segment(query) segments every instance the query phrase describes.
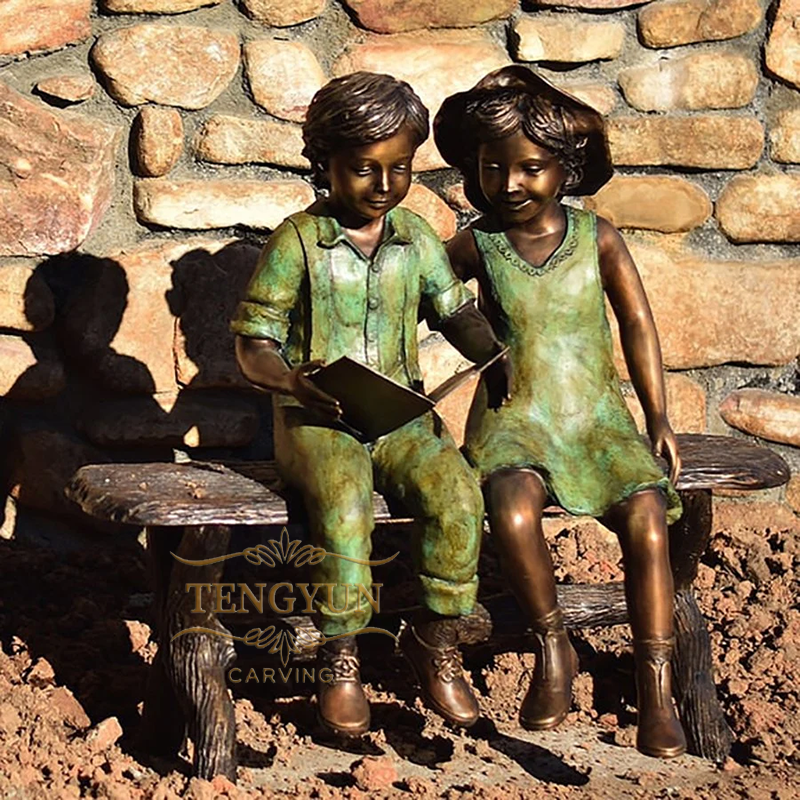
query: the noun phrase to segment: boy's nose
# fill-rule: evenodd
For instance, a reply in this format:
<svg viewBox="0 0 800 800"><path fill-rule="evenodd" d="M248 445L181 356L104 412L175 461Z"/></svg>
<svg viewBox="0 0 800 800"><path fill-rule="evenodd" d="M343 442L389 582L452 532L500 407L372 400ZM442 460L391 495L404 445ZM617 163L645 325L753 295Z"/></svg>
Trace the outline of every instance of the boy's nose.
<svg viewBox="0 0 800 800"><path fill-rule="evenodd" d="M389 170L381 170L376 177L376 181L375 190L381 193L388 193L390 182Z"/></svg>

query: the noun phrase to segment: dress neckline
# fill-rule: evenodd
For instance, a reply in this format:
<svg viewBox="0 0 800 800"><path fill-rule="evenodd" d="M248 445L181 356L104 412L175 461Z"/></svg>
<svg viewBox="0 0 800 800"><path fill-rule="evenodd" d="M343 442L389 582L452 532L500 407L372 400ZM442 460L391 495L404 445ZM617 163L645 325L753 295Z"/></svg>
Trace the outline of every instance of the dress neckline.
<svg viewBox="0 0 800 800"><path fill-rule="evenodd" d="M577 241L575 233L574 210L569 206L563 206L566 222L564 233L560 243L540 265L536 265L530 262L519 253L508 237L505 231L498 231L490 237L496 248L507 262L527 274L533 276L537 276L550 272L570 257L577 247Z"/></svg>

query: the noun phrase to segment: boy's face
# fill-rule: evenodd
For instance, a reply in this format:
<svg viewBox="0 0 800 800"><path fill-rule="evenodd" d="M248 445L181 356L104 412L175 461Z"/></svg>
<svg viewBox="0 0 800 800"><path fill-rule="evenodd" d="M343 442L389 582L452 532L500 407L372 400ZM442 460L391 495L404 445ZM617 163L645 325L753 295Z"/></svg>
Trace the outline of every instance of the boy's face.
<svg viewBox="0 0 800 800"><path fill-rule="evenodd" d="M326 173L330 186L331 203L343 215L340 221L346 227L359 227L384 215L402 201L407 194L411 183L411 164L415 150L413 134L405 126L398 133L383 141L338 151L330 157Z"/></svg>
<svg viewBox="0 0 800 800"><path fill-rule="evenodd" d="M557 197L565 178L564 171L557 157L548 150L536 144L519 131L510 136L481 144L478 153L479 181L482 192L502 221L512 225L520 225L536 217Z"/></svg>

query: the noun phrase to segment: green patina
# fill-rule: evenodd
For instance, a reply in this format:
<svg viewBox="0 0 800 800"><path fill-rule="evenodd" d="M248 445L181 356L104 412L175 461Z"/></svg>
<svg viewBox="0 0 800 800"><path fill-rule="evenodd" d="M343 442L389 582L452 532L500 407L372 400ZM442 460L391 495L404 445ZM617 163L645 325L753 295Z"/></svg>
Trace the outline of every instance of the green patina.
<svg viewBox="0 0 800 800"><path fill-rule="evenodd" d="M275 231L265 249L231 327L239 335L277 340L290 366L319 358L331 362L345 354L407 385L420 384L416 331L421 305L434 327L473 298L453 273L441 243L425 221L403 208L388 212L382 242L369 259L347 237L335 218L301 212L290 217ZM373 485L384 494L396 498L420 521L413 553L425 606L446 616L472 612L477 592L477 565L484 509L481 493L468 466L439 418L431 412L366 446L344 432L324 424L290 397L275 397L275 444L277 465L283 479L303 496L314 544L340 554L367 559L371 549ZM330 636L355 630L368 624L372 610L368 604L357 604L357 591L349 591L349 602L342 584L371 585L370 567L329 557L311 570L313 583L338 583L330 609L320 591L317 601L323 633Z"/></svg>
<svg viewBox="0 0 800 800"><path fill-rule="evenodd" d="M567 227L562 243L540 267L528 263L514 250L505 233L472 228L492 292L484 303L492 308L497 336L509 346L515 370L511 401L497 411L488 411L483 387L477 393L468 419L465 452L484 477L503 467L533 467L542 473L551 496L570 513L598 516L636 491L658 486L668 495L668 522L674 522L681 514L680 500L640 436L622 396L613 360L612 339L606 313L598 261L595 214L566 207Z"/></svg>

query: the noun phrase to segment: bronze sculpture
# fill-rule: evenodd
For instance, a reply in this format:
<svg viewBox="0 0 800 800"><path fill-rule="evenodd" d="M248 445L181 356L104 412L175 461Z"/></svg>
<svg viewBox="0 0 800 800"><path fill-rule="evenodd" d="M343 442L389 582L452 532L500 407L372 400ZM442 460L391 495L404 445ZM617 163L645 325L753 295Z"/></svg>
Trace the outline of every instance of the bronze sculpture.
<svg viewBox="0 0 800 800"><path fill-rule="evenodd" d="M593 515L618 535L624 559L626 598L634 641L639 714L637 748L652 756L669 757L685 752L686 741L672 706L670 660L673 644L673 583L669 561L667 523L680 516L680 503L672 485L681 471L677 442L667 419L660 349L653 319L638 273L619 232L607 221L559 202L562 195L594 193L613 173L601 115L522 66L510 66L489 74L471 90L448 97L434 122L435 140L444 158L464 174L466 196L486 215L452 240L447 249L456 273L465 280L477 276L480 288L480 306L510 350L515 369L510 402L495 411L488 409L485 387L479 386L467 423L465 452L483 479L492 533L514 592L536 635L536 667L519 715L524 728L536 730L556 727L568 713L577 661L557 603L552 563L541 525L542 511L549 497L571 513ZM603 297L607 296L619 321L624 354L634 388L643 405L653 453L667 456L672 483L665 478L640 438L620 392Z"/></svg>
<svg viewBox="0 0 800 800"><path fill-rule="evenodd" d="M253 384L274 393L276 459L283 480L303 496L314 544L364 562L371 552L373 474L377 490L403 498L411 513L423 520L416 552L424 609L400 640L402 649L414 669L427 704L451 722L467 726L476 721L479 708L461 669L456 619L473 611L477 587L476 571L484 508L479 487L440 419L430 412L365 446L340 425L338 401L315 386L309 376L321 365L346 355L411 388L421 389L415 334L420 307L451 343L473 361L485 361L502 348L465 286L454 276L440 240L420 217L398 206L409 191L413 153L428 136L428 112L409 85L388 76L361 72L331 81L314 96L303 127L304 152L313 166L315 182L329 194L283 222L271 236L232 324L241 371ZM368 623L371 608L356 608L341 584L371 584L369 566L330 558L312 569L313 582L337 584L332 606L316 601L326 637L339 636L319 649L319 666L331 668L333 681L318 685L318 718L326 729L342 736L359 736L369 728L369 709L360 681L358 651L353 633ZM497 363L487 380L494 389L493 405L499 404L505 392L506 363Z"/></svg>

